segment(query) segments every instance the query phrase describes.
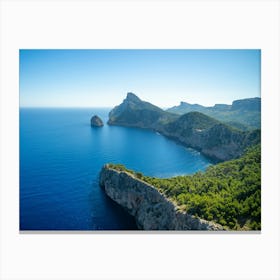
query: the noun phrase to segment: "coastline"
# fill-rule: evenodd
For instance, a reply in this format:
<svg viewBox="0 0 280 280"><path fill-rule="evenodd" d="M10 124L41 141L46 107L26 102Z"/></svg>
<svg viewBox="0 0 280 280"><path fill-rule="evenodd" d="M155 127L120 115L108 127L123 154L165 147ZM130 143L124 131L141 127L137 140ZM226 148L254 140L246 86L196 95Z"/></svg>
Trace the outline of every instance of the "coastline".
<svg viewBox="0 0 280 280"><path fill-rule="evenodd" d="M119 171L106 164L102 169L100 173L100 185L109 197L120 205L131 215L135 218L138 229L147 230L204 230L217 231L225 230L222 226L216 223L209 221L190 215L183 211L172 201L163 194L154 186L134 176L130 173L125 171Z"/></svg>

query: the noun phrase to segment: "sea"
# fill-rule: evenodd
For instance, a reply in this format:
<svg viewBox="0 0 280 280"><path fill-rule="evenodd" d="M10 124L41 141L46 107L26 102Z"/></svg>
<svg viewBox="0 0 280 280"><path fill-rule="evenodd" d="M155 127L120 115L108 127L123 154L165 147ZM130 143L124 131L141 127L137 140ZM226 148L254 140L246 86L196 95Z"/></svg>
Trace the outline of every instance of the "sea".
<svg viewBox="0 0 280 280"><path fill-rule="evenodd" d="M137 230L134 219L117 204L106 196L105 192L99 185L99 173L103 165L107 163L120 163L131 169L141 172L146 175L164 178L174 176L193 173L204 170L210 165L211 161L193 149L187 148L153 131L142 129L106 125L110 108L20 108L20 213L19 230L81 230L85 231L106 230ZM104 126L99 128L90 126L90 119L93 115L97 115L104 121Z"/></svg>

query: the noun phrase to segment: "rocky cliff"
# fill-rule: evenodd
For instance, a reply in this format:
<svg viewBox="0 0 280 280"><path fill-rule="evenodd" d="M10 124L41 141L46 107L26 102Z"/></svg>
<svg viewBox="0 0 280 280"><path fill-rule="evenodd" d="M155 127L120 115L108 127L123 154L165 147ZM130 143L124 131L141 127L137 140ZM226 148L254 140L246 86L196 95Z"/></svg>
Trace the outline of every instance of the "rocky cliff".
<svg viewBox="0 0 280 280"><path fill-rule="evenodd" d="M236 158L240 156L248 146L254 145L260 142L260 130L256 130L244 132L233 128L203 114L198 112L190 112L182 116L178 119L165 125L162 130L162 134L175 139L187 146L198 150L203 154L217 161L224 161Z"/></svg>
<svg viewBox="0 0 280 280"><path fill-rule="evenodd" d="M109 197L120 205L133 216L134 216L139 229L148 230L223 230L223 226L190 215L178 209L174 203L169 200L154 187L151 185L135 177L131 174L125 171L120 171L110 168L109 165L105 165L100 172L100 186L103 187L106 193Z"/></svg>
<svg viewBox="0 0 280 280"><path fill-rule="evenodd" d="M117 106L110 112L108 124L152 129L159 132L165 136L176 140L186 146L196 149L205 155L216 161L223 161L233 159L240 156L248 146L254 145L260 143L260 130L242 131L233 128L217 120L202 113L196 112L190 112L181 116L169 113L149 103L142 100L132 93L128 93L126 98L121 104Z"/></svg>
<svg viewBox="0 0 280 280"><path fill-rule="evenodd" d="M178 117L175 114L169 113L154 105L148 102L143 101L134 94L130 92L128 92L126 97L121 104L113 108L109 115L108 125L118 125L123 126L144 128L155 129L157 130L161 128L163 124Z"/></svg>

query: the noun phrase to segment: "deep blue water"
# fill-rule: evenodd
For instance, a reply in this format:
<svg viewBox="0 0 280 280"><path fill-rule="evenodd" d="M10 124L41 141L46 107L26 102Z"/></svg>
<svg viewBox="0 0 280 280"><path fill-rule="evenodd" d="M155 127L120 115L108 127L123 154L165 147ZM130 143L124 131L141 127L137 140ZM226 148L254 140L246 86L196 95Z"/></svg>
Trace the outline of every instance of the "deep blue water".
<svg viewBox="0 0 280 280"><path fill-rule="evenodd" d="M98 176L103 164L110 162L125 164L128 168L137 170L147 175L163 177L194 173L199 170L204 170L211 162L194 150L185 148L157 133L147 130L104 125L102 128L91 128L90 119L93 114L98 114L106 123L109 109L20 109L20 230L100 230L119 229L123 230L136 229L134 221L122 208L108 198L98 184Z"/></svg>

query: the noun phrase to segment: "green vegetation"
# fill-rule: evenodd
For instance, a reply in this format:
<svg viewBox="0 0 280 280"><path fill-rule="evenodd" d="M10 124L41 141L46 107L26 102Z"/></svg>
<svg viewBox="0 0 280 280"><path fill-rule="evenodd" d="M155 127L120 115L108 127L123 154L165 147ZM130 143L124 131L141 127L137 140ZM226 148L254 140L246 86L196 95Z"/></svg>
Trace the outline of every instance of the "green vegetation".
<svg viewBox="0 0 280 280"><path fill-rule="evenodd" d="M204 172L199 172L193 175L187 176L180 176L164 179L144 176L140 173L129 170L124 166L119 164L108 164L108 167L121 171L125 171L142 180L153 185L162 193L179 206L179 208L191 214L202 218L208 220L214 221L232 230L261 230L261 149L260 144L256 146L249 148L243 156L237 159L221 163L211 166Z"/></svg>
<svg viewBox="0 0 280 280"><path fill-rule="evenodd" d="M109 163L105 165L109 168L111 168L118 171L124 171L130 173L134 175L137 175L135 174L137 173L132 170L128 169L122 164L117 164Z"/></svg>

